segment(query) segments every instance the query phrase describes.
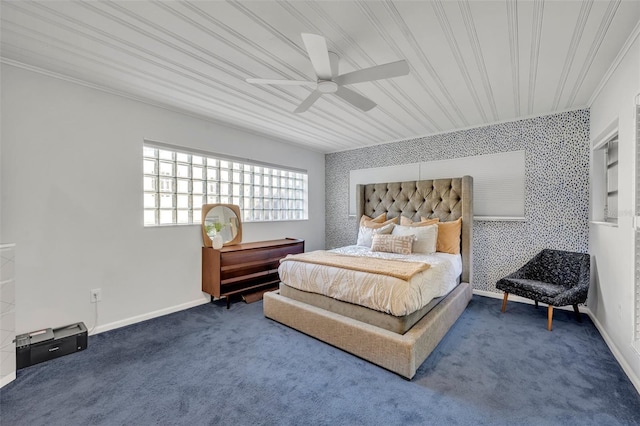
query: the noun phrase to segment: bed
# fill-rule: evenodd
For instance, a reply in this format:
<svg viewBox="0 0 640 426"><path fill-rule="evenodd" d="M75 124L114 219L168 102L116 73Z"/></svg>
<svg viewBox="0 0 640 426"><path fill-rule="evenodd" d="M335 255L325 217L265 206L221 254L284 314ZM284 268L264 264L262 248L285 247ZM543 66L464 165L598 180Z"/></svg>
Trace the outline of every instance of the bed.
<svg viewBox="0 0 640 426"><path fill-rule="evenodd" d="M470 175L458 178L358 185L356 202L358 217L365 215L370 218L386 216L386 220L403 217L416 223L430 219L438 219L441 224L461 220L459 255L436 254L425 260L432 265L427 269L412 271L412 275L393 277L405 280L405 288L414 287L414 281L432 280L441 264L454 264L455 277L449 272L445 283L440 285L442 295L431 298L424 289L412 290L414 294L424 298L417 310L410 299L385 306L377 302L322 293L317 287L323 287L323 281L333 279L325 272L308 272L321 266L305 264L306 259L292 259L281 264L281 290L265 294L263 304L265 316L362 358L409 379L413 377L420 366L463 312L472 296L472 260L473 181ZM361 285L374 278L360 279L359 271L345 270L341 273L350 277L348 281ZM390 281L389 276L375 280L402 288L402 283ZM350 294L352 290L343 290L332 283L327 285L340 294ZM357 247L342 249L352 256L359 255ZM295 282L301 278L316 282ZM381 259L380 269L386 266ZM334 264L326 269L338 268Z"/></svg>

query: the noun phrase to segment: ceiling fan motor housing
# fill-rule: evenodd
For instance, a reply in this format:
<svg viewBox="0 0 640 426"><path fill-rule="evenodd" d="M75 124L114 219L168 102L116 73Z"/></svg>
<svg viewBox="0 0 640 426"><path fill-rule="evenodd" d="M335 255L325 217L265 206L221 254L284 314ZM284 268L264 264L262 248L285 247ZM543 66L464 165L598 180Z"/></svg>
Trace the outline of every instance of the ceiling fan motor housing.
<svg viewBox="0 0 640 426"><path fill-rule="evenodd" d="M319 80L317 86L317 90L322 93L334 93L336 92L338 88L338 84L332 81L328 80Z"/></svg>

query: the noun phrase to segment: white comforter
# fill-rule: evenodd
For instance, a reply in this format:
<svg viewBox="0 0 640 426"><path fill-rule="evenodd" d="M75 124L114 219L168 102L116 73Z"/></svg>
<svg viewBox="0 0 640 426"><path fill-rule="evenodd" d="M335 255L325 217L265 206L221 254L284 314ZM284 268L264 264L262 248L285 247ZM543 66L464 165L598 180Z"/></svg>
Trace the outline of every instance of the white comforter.
<svg viewBox="0 0 640 426"><path fill-rule="evenodd" d="M431 265L429 269L414 276L408 281L392 277L302 262L283 262L279 268L280 280L288 286L304 291L316 293L397 316L407 315L427 305L433 298L446 295L456 284L462 270L461 256L443 253L436 253L431 255L419 254L404 255L381 252L372 252L369 248L361 246L347 246L330 251L348 255L364 257L362 262L366 262L366 257L374 257L427 263Z"/></svg>

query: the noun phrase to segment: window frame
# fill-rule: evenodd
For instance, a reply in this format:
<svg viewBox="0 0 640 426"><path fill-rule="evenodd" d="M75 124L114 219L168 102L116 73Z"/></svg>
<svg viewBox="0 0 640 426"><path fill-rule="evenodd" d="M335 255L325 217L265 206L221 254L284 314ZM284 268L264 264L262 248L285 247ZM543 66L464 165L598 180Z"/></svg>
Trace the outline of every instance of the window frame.
<svg viewBox="0 0 640 426"><path fill-rule="evenodd" d="M600 149L604 150L605 157L604 168L605 168L604 175L605 198L604 199L604 221L610 223L618 224L618 206L619 202L618 193L619 163L618 132L616 131L615 135L608 139ZM615 202L615 209L611 208L612 202Z"/></svg>
<svg viewBox="0 0 640 426"><path fill-rule="evenodd" d="M635 169L635 186L634 190L635 198L635 213L633 226L634 240L634 262L635 266L634 279L635 314L634 323L634 341L633 346L638 354L640 354L640 94L636 95L635 110L635 159L634 163Z"/></svg>
<svg viewBox="0 0 640 426"><path fill-rule="evenodd" d="M308 172L304 170L180 146L145 140L142 147L143 203L143 226L147 227L193 225L201 223L201 205L217 203L238 205L242 213L242 222L294 221L308 220Z"/></svg>
<svg viewBox="0 0 640 426"><path fill-rule="evenodd" d="M619 206L618 191L619 168L617 155L618 151L618 121L614 120L600 135L592 144L593 171L595 174L592 181L593 189L593 222L612 226L618 226L618 210ZM615 202L615 206L611 205ZM613 156L615 160L611 159Z"/></svg>

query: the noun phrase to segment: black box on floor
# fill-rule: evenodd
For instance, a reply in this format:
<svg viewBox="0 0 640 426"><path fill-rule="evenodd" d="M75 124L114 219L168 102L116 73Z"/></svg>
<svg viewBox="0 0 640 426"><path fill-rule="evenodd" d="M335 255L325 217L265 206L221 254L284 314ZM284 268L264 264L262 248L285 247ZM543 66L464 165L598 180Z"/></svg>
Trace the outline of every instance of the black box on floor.
<svg viewBox="0 0 640 426"><path fill-rule="evenodd" d="M73 353L87 348L88 338L87 329L83 322L73 324L55 329L50 328L16 336L16 360L18 369L26 367L49 360Z"/></svg>

